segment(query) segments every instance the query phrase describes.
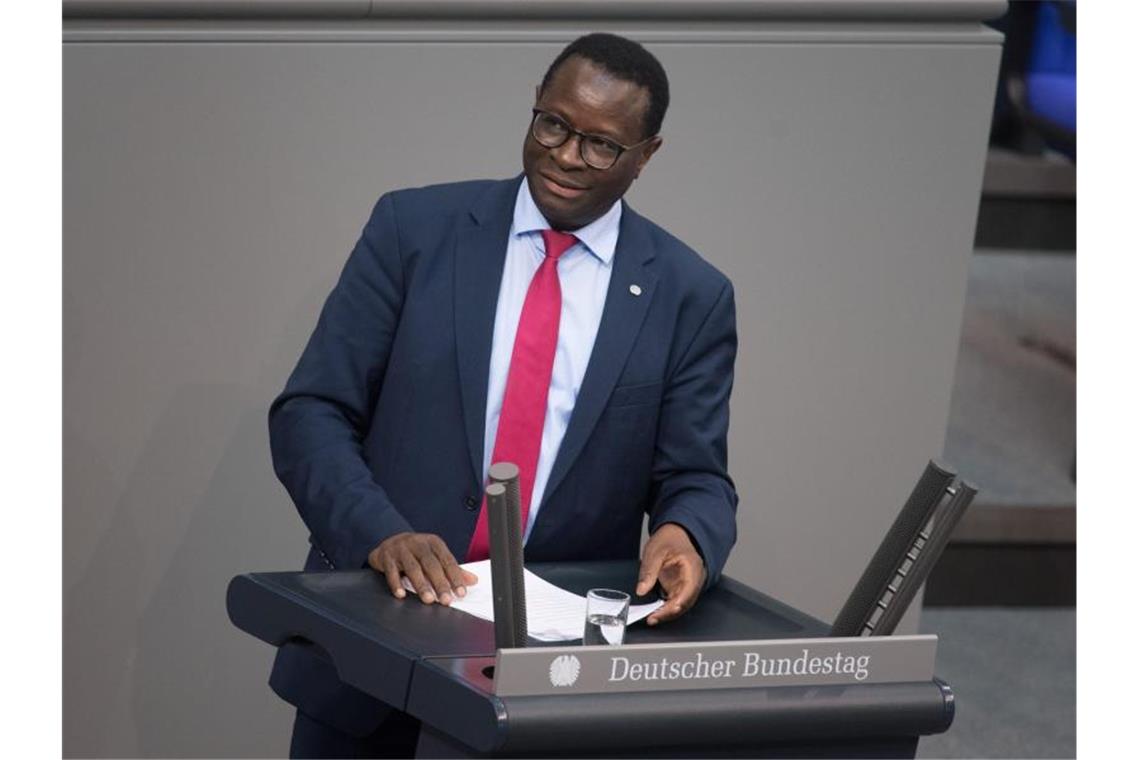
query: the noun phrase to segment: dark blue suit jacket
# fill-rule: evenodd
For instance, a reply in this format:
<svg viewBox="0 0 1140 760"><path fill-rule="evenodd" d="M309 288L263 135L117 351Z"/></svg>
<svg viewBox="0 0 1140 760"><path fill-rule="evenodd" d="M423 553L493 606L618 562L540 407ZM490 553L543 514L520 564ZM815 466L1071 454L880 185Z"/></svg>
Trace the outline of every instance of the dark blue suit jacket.
<svg viewBox="0 0 1140 760"><path fill-rule="evenodd" d="M312 536L306 569L362 568L378 542L401 530L437 533L462 562L475 527L481 495L486 392L497 298L520 176L507 181L475 181L392 192L379 199L296 367L268 414L273 462ZM737 495L727 472L726 440L736 344L734 297L731 282L684 244L624 205L609 290L593 351L524 554L528 561L637 558L644 515L651 531L666 521L678 523L690 533L715 583L734 541ZM383 714L376 701L339 682L330 668L299 647L285 646L270 681L277 693L313 716L358 736L373 730Z"/></svg>

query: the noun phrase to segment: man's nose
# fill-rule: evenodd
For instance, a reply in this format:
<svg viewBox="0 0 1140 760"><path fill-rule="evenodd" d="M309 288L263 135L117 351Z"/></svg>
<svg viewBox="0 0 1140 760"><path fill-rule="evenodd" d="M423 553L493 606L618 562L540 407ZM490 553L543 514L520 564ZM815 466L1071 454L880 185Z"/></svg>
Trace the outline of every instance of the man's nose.
<svg viewBox="0 0 1140 760"><path fill-rule="evenodd" d="M555 148L550 149L557 163L563 168L586 168L581 156L579 140L582 138L575 134L571 134L566 141L559 146Z"/></svg>

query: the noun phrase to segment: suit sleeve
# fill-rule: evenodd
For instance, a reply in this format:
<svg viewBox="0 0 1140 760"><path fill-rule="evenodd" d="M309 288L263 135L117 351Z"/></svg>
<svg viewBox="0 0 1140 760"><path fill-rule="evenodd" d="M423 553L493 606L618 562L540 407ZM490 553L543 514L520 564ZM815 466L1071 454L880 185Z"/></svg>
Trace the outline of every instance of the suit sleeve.
<svg viewBox="0 0 1140 760"><path fill-rule="evenodd" d="M727 280L718 297L683 355L664 390L655 452L653 498L651 502L649 528L651 533L666 522L677 523L687 531L704 559L708 574L707 585L712 585L719 577L736 538L735 516L738 498L734 485L727 472L727 435L729 419L729 405L737 343L733 289Z"/></svg>
<svg viewBox="0 0 1140 760"><path fill-rule="evenodd" d="M394 201L387 194L378 201L335 286L324 305L316 327L282 393L273 401L269 413L270 444L275 473L291 496L316 545L339 568L365 567L369 552L385 537L412 529L373 478L363 456L362 442L371 424L372 411L387 365L403 302L404 282Z"/></svg>

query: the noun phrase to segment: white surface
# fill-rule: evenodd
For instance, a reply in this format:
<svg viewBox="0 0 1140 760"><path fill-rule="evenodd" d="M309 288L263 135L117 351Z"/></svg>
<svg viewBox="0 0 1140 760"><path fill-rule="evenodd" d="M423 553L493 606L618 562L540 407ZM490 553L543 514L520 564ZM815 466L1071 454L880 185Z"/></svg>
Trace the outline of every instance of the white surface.
<svg viewBox="0 0 1140 760"><path fill-rule="evenodd" d="M528 631L530 637L543 641L564 641L582 638L586 611L586 598L560 588L524 569ZM488 621L494 620L490 559L462 564L462 568L479 577L479 583L467 587L466 597L456 599L449 606ZM627 622L627 627L641 620L663 605L663 600L648 604L630 606ZM405 576L402 583L409 592L416 593Z"/></svg>

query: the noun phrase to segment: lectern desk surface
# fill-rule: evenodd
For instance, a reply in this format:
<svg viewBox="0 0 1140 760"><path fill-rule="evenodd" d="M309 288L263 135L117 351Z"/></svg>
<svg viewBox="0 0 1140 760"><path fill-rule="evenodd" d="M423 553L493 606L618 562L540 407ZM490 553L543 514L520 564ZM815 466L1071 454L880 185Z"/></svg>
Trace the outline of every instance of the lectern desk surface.
<svg viewBox="0 0 1140 760"><path fill-rule="evenodd" d="M334 664L342 680L423 720L426 731L420 748L447 754L669 755L763 755L914 756L918 736L946 731L953 717L953 695L941 681L835 686L717 689L558 696L496 697L487 670L494 661L494 625L459 611L392 597L382 576L370 570L308 573L256 573L235 577L228 588L227 607L234 625L277 647L290 640L312 647ZM828 625L725 576L682 619L653 628L640 623L628 629L626 643L644 643L822 637L828 633ZM527 565L529 569L557 585L581 594L595 586L633 590L638 567L635 561Z"/></svg>

